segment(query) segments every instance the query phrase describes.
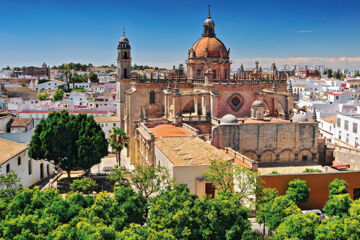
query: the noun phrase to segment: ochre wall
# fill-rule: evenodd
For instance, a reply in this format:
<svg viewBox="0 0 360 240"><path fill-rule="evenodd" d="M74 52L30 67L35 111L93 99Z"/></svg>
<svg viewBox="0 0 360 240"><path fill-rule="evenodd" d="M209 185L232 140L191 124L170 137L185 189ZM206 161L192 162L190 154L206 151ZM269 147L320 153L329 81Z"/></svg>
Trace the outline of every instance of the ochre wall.
<svg viewBox="0 0 360 240"><path fill-rule="evenodd" d="M276 188L281 196L286 193L289 181L298 178L302 180L306 180L308 187L311 189L309 198L307 202L299 206L303 209L322 209L325 204L328 200L328 193L329 195L328 187L329 183L336 178L345 180L349 184L347 190L353 198L353 188L360 188L360 171L352 172L328 173L295 174L291 175L262 175L261 178L264 182L264 186L267 188Z"/></svg>

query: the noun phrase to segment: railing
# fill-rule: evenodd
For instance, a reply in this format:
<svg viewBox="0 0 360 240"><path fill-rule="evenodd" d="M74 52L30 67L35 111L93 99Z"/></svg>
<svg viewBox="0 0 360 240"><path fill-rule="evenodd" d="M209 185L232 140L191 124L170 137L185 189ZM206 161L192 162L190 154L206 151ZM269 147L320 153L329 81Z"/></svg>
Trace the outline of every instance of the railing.
<svg viewBox="0 0 360 240"><path fill-rule="evenodd" d="M257 161L254 160L236 151L231 148L227 147L224 148L226 153L236 158L241 162L250 166L253 171L257 171L258 169L258 165Z"/></svg>
<svg viewBox="0 0 360 240"><path fill-rule="evenodd" d="M205 79L199 78L195 78L193 79L185 77L173 76L166 76L150 77L142 76L144 77L136 76L131 76L132 81L143 84L151 84L155 83L162 84L177 84L175 83L182 84L205 84ZM231 78L229 79L215 79L209 80L209 84L220 85L252 85L273 84L273 83L280 84L287 84L287 79L271 78L261 78L257 79L241 78Z"/></svg>

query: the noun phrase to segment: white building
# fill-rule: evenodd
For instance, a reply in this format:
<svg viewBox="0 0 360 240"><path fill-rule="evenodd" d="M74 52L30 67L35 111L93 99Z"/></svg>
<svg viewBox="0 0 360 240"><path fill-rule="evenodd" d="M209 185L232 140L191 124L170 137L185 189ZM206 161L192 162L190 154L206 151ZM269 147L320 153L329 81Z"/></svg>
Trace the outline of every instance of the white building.
<svg viewBox="0 0 360 240"><path fill-rule="evenodd" d="M120 121L119 117L115 116L95 116L94 119L101 127L105 134L106 139L107 138L111 135L113 128L120 128Z"/></svg>
<svg viewBox="0 0 360 240"><path fill-rule="evenodd" d="M0 174L4 174L8 173L12 170L14 170L21 180L21 184L25 187L28 187L32 185L54 173L54 165L50 162L39 160L40 161L34 160L28 157L28 146L23 144L0 138Z"/></svg>
<svg viewBox="0 0 360 240"><path fill-rule="evenodd" d="M38 83L38 80L33 80L35 81L31 81L29 87L34 90L38 91L45 90L55 90L61 88L65 88L67 87L63 87L67 85L66 83L58 80L44 80L44 82L40 83Z"/></svg>
<svg viewBox="0 0 360 240"><path fill-rule="evenodd" d="M328 94L328 101L331 103L345 103L351 100L352 100L352 94L349 92L333 92Z"/></svg>
<svg viewBox="0 0 360 240"><path fill-rule="evenodd" d="M333 142L342 146L358 147L360 143L359 138L360 140L360 132L358 128L360 127L360 114L355 113L351 114L339 113L337 116L336 128L335 132L333 136Z"/></svg>
<svg viewBox="0 0 360 240"><path fill-rule="evenodd" d="M69 96L69 107L87 106L88 104L88 95L86 93L82 92L71 92Z"/></svg>
<svg viewBox="0 0 360 240"><path fill-rule="evenodd" d="M91 84L89 83L84 82L82 83L73 83L72 86L73 89L84 89L86 91L90 91L91 89Z"/></svg>

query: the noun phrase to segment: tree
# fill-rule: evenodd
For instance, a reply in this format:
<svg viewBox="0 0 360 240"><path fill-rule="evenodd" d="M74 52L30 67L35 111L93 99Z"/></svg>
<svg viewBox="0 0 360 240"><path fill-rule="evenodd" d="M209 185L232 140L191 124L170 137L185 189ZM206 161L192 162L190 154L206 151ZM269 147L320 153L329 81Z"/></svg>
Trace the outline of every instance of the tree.
<svg viewBox="0 0 360 240"><path fill-rule="evenodd" d="M121 152L124 147L128 147L129 138L125 132L125 130L121 128L113 128L112 134L111 134L109 138L110 140L110 145L112 149L112 151L115 151L116 153L116 160L119 166L121 166Z"/></svg>
<svg viewBox="0 0 360 240"><path fill-rule="evenodd" d="M106 178L118 186L130 187L130 183L127 177L128 174L129 176L129 172L121 167L115 166L116 167L112 169L109 174Z"/></svg>
<svg viewBox="0 0 360 240"><path fill-rule="evenodd" d="M301 211L294 202L289 199L285 196L280 196L275 198L267 204L265 205L266 207L264 211L265 222L269 229L271 230L275 230L282 222L286 217L291 215L293 214L300 213Z"/></svg>
<svg viewBox="0 0 360 240"><path fill-rule="evenodd" d="M257 196L256 207L257 208L256 215L256 219L259 224L264 224L263 229L263 235L265 235L265 230L266 218L268 206L273 200L274 199L280 195L276 189L268 188L263 188L265 189L261 189Z"/></svg>
<svg viewBox="0 0 360 240"><path fill-rule="evenodd" d="M59 101L63 100L64 92L62 89L57 89L54 94L53 97L53 101L56 102L54 101Z"/></svg>
<svg viewBox="0 0 360 240"><path fill-rule="evenodd" d="M333 76L333 73L332 69L328 69L327 73L327 77L330 78L334 77Z"/></svg>
<svg viewBox="0 0 360 240"><path fill-rule="evenodd" d="M93 116L87 116L86 114L70 115L67 111L63 110L61 113L57 112L50 113L46 119L42 119L35 129L35 131L29 146L29 157L39 160L42 159L49 161L53 161L55 165L66 171L70 178L70 171L76 169L88 170L94 165L100 163L102 157L106 156L108 153L108 143L101 128L95 121Z"/></svg>
<svg viewBox="0 0 360 240"><path fill-rule="evenodd" d="M257 239L250 227L250 223L247 219L249 215L247 210L233 193L220 191L213 200L205 198L201 199L196 195L189 193L189 189L183 183L171 189L162 192L150 201L149 217L148 217L145 225L157 231L161 231L170 230L170 233L177 239Z"/></svg>
<svg viewBox="0 0 360 240"><path fill-rule="evenodd" d="M77 191L81 192L85 194L87 194L91 193L91 189L92 190L98 185L95 180L92 179L87 177L81 177L83 178L74 180L72 184L70 184L70 187L72 191Z"/></svg>
<svg viewBox="0 0 360 240"><path fill-rule="evenodd" d="M349 239L345 236L344 231L344 227L343 220L340 218L334 217L330 217L330 218L323 220L319 227L315 230L316 240L346 240Z"/></svg>
<svg viewBox="0 0 360 240"><path fill-rule="evenodd" d="M46 100L49 96L49 94L43 93L39 93L37 96L37 98L41 101L42 101Z"/></svg>
<svg viewBox="0 0 360 240"><path fill-rule="evenodd" d="M315 239L315 231L320 223L320 218L314 213L310 213L304 214L298 213L300 214L295 214L291 215L284 219L284 220L275 231L275 235L271 239L277 240L288 239L311 240Z"/></svg>
<svg viewBox="0 0 360 240"><path fill-rule="evenodd" d="M336 216L343 217L348 216L348 212L351 204L352 204L352 200L350 196L350 194L338 194L340 195L336 195L332 196L332 198L328 200L323 209L327 216Z"/></svg>
<svg viewBox="0 0 360 240"><path fill-rule="evenodd" d="M285 195L287 197L291 200L297 204L305 203L308 200L310 192L310 188L307 185L305 180L295 179L291 181L290 180L288 188Z"/></svg>
<svg viewBox="0 0 360 240"><path fill-rule="evenodd" d="M96 83L94 82L99 82L98 76L93 72L91 71L89 74L89 78L91 82Z"/></svg>
<svg viewBox="0 0 360 240"><path fill-rule="evenodd" d="M328 187L329 189L329 198L330 200L333 196L341 194L344 194L348 193L346 189L348 185L348 183L346 181L342 180L336 178L330 183Z"/></svg>
<svg viewBox="0 0 360 240"><path fill-rule="evenodd" d="M133 187L147 199L152 195L159 192L160 190L173 185L174 181L170 176L167 168L160 166L154 166L156 167L148 166L144 166L136 165L134 170L131 173L130 177Z"/></svg>
<svg viewBox="0 0 360 240"><path fill-rule="evenodd" d="M15 171L11 170L10 173L2 174L0 176L0 198L6 198L13 197L17 191L18 191L22 189L22 185L20 184L20 180L21 180L18 176Z"/></svg>
<svg viewBox="0 0 360 240"><path fill-rule="evenodd" d="M181 76L185 75L184 74L184 66L181 62L181 64L179 64L177 71L177 73Z"/></svg>
<svg viewBox="0 0 360 240"><path fill-rule="evenodd" d="M214 159L210 159L211 164L208 171L204 173L205 178L212 182L215 187L223 191L236 192L239 200L250 199L252 194L254 195L259 186L258 181L260 181L256 172L251 171L251 170L241 166L239 166L229 161L227 162Z"/></svg>

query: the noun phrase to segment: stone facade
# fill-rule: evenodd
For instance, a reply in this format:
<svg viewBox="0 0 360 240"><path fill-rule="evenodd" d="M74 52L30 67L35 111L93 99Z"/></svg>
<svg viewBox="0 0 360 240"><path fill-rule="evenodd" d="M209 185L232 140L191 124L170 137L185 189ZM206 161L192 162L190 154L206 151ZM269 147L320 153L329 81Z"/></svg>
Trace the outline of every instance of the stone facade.
<svg viewBox="0 0 360 240"><path fill-rule="evenodd" d="M273 121L261 121L243 120L238 122L236 118L231 122L226 119L221 119L219 124L213 128L212 137L212 144L219 148L229 147L259 162L259 165L274 164L300 164L317 161L318 146L317 131L318 131L316 123L312 122L293 123L293 122L281 120Z"/></svg>
<svg viewBox="0 0 360 240"><path fill-rule="evenodd" d="M154 77L142 78L135 74L130 75L131 59L131 47L128 39L124 36L120 39L118 47L118 70L117 91L118 113L120 120L120 126L125 129L131 139L126 154L129 164L135 164L137 160L136 153L137 146L136 131L140 123L163 122L170 122L175 124L186 123L200 130L202 135L211 136L211 127L215 119L221 118L227 114L231 114L237 117L251 117L251 105L256 101L262 101L264 105L264 116L269 116L289 119L293 105L293 95L287 91L287 75L277 70L274 63L270 73L263 73L257 62L254 72L243 72L230 76L230 52L220 40L215 37L215 24L210 15L204 22L204 30L203 37L195 43L189 52L187 63L187 74L179 75L175 71Z"/></svg>

